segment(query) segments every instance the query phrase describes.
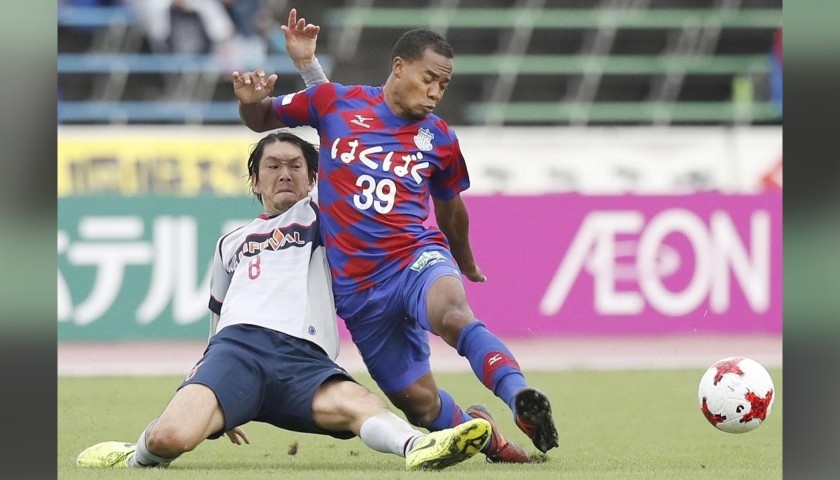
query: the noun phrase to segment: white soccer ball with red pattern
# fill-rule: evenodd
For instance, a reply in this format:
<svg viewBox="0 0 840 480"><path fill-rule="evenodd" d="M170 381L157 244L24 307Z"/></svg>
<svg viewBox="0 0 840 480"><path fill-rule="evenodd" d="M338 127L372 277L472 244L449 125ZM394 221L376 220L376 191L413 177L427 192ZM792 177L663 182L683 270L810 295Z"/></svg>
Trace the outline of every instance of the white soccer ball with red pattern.
<svg viewBox="0 0 840 480"><path fill-rule="evenodd" d="M701 411L709 422L719 430L729 433L742 433L754 430L764 422L771 411L775 396L774 384L767 370L759 363L751 359L743 357L728 357L716 362L705 372L700 381L698 395Z"/></svg>

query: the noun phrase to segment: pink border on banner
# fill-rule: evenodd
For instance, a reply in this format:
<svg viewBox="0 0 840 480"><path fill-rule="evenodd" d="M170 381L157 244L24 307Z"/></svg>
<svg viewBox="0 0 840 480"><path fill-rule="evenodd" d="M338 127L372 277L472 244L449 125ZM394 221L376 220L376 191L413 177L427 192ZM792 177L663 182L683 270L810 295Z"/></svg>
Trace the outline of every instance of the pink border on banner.
<svg viewBox="0 0 840 480"><path fill-rule="evenodd" d="M465 282L468 301L476 316L502 337L526 337L562 334L580 335L702 333L782 333L782 196L778 192L759 195L725 195L716 192L681 196L585 196L570 194L535 196L464 196L470 215L470 237L477 262L489 279L484 283ZM342 336L348 336L342 324Z"/></svg>

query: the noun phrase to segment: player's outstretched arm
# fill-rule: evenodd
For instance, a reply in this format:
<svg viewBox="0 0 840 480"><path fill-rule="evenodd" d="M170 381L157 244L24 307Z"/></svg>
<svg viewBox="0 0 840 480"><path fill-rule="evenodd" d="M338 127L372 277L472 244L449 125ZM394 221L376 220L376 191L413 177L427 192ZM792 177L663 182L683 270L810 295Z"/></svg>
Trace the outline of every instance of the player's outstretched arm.
<svg viewBox="0 0 840 480"><path fill-rule="evenodd" d="M284 126L273 112L272 107L273 97L269 96L278 78L276 74L266 75L262 69L241 73L237 71L233 72L232 77L234 91L239 103L239 110L240 116L246 126L257 132L262 132L282 127Z"/></svg>
<svg viewBox="0 0 840 480"><path fill-rule="evenodd" d="M288 54L304 81L307 88L322 83L329 82L315 54L318 34L321 26L306 23L304 18L298 19L296 9L292 8L289 13L288 24L280 27L285 37L285 46Z"/></svg>
<svg viewBox="0 0 840 480"><path fill-rule="evenodd" d="M467 210L459 194L449 201L437 199L433 197L436 220L441 231L446 236L450 246L451 252L463 275L473 282L483 282L487 279L476 263L474 257L469 240L469 218Z"/></svg>
<svg viewBox="0 0 840 480"><path fill-rule="evenodd" d="M289 56L299 70L315 60L315 53L318 34L320 30L320 26L306 23L304 18L298 19L296 9L292 8L289 13L288 24L280 26L285 36L285 47Z"/></svg>

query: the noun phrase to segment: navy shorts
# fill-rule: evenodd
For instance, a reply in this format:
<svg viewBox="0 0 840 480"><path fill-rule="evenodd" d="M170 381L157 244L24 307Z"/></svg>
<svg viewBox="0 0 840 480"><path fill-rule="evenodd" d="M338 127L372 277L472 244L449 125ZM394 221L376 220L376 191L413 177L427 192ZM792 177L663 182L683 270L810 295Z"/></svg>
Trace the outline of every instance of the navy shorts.
<svg viewBox="0 0 840 480"><path fill-rule="evenodd" d="M338 315L343 319L371 375L383 392L392 393L404 390L430 371L428 333L432 330L427 317L426 298L429 289L435 280L443 276L455 276L460 278L460 271L448 251L441 249L428 249L417 254L410 265L396 275L377 285L357 293L336 296L335 301Z"/></svg>
<svg viewBox="0 0 840 480"><path fill-rule="evenodd" d="M355 381L347 372L336 364L316 344L259 326L239 324L224 328L212 337L202 359L198 362L180 388L189 384L200 384L208 387L215 393L225 417L225 428L209 438L217 438L227 431L251 421L263 422L291 431L328 435L345 440L356 436L351 432L335 432L322 429L315 424L312 417L312 403L316 390L328 379L336 377Z"/></svg>

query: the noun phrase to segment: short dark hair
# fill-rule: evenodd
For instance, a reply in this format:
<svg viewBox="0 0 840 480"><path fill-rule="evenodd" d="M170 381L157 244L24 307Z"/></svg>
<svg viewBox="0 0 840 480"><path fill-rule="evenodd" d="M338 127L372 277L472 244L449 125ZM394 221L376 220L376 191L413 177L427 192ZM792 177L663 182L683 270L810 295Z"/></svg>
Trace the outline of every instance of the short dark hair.
<svg viewBox="0 0 840 480"><path fill-rule="evenodd" d="M413 62L421 59L425 50L430 47L434 52L451 59L455 56L452 48L446 39L441 35L433 31L425 29L415 29L405 32L397 41L392 50L392 62L397 56L408 62Z"/></svg>
<svg viewBox="0 0 840 480"><path fill-rule="evenodd" d="M253 146L248 159L247 165L249 176L249 183L254 178L258 178L260 163L266 145L276 142L285 142L297 145L301 149L307 166L309 182L315 182L318 168L318 151L312 144L296 135L286 132L281 131L271 133L262 138L258 143ZM257 192L252 189L252 193L256 196L258 200L262 203L261 197Z"/></svg>

